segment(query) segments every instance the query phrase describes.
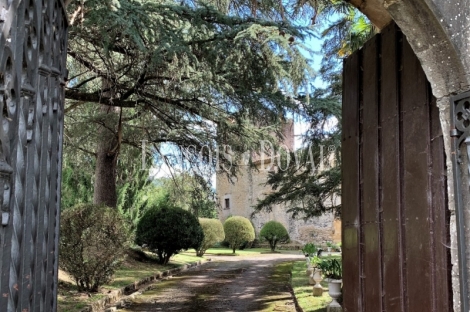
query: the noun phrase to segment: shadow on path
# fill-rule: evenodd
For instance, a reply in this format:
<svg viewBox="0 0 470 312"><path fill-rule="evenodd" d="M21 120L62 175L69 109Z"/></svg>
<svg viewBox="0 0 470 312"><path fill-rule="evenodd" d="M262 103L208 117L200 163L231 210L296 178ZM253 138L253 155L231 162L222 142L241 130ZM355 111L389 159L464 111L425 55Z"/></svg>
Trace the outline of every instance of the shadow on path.
<svg viewBox="0 0 470 312"><path fill-rule="evenodd" d="M153 289L136 297L129 307L125 311L251 311L296 311L294 301L290 291L290 272L275 269L275 265L283 262L302 259L302 256L288 255L261 255L254 257L215 257L214 261L183 273L168 280L155 284Z"/></svg>

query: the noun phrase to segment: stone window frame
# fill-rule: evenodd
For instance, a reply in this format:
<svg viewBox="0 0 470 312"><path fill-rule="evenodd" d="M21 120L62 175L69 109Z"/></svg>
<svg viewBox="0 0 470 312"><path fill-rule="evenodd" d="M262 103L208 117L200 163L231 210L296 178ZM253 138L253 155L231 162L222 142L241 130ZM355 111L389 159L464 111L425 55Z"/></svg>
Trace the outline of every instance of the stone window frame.
<svg viewBox="0 0 470 312"><path fill-rule="evenodd" d="M226 210L231 210L232 201L231 199L231 195L226 195L224 196L223 209ZM228 206L227 208L227 204L228 202Z"/></svg>

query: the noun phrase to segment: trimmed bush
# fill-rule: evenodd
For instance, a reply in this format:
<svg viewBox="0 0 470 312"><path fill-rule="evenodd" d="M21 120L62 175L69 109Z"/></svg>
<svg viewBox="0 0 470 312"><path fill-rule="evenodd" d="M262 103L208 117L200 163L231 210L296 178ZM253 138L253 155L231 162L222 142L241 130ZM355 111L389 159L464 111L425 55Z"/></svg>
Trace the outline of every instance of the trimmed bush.
<svg viewBox="0 0 470 312"><path fill-rule="evenodd" d="M141 245L146 244L149 249L157 254L159 259L159 264L167 264L172 255L179 253L182 250L186 250L190 248L199 249L204 238L204 233L196 217L189 212L181 208L175 207L167 202L163 202L156 206L149 208L144 214L137 225L136 234L136 244Z"/></svg>
<svg viewBox="0 0 470 312"><path fill-rule="evenodd" d="M251 242L255 239L255 232L253 226L250 221L246 218L239 216L232 216L225 221L224 225L225 239L230 245L234 253L237 248L246 241Z"/></svg>
<svg viewBox="0 0 470 312"><path fill-rule="evenodd" d="M224 240L225 236L224 229L222 223L217 219L199 218L199 222L201 226L204 233L204 239L200 247L196 250L197 256L202 257L208 248L212 247L215 244Z"/></svg>
<svg viewBox="0 0 470 312"><path fill-rule="evenodd" d="M100 286L110 281L116 269L119 265L131 240L129 228L125 221L121 216L116 209L103 206L98 206L91 204L81 204L65 210L61 213L60 234L60 255L59 266L74 278L79 291L85 291L96 292Z"/></svg>
<svg viewBox="0 0 470 312"><path fill-rule="evenodd" d="M285 227L280 222L274 221L268 221L262 228L260 232L260 236L268 241L272 252L274 252L278 242L284 243L289 241L289 236L287 231Z"/></svg>

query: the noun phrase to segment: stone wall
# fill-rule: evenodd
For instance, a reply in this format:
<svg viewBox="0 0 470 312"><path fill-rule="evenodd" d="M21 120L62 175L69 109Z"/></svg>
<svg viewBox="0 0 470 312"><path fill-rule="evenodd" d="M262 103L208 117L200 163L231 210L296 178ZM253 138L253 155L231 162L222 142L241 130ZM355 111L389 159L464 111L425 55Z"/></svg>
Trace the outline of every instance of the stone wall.
<svg viewBox="0 0 470 312"><path fill-rule="evenodd" d="M251 216L253 209L252 207L257 203L258 198L262 198L264 194L270 191L269 186L264 186L267 177L268 171L264 170L257 171L253 169L244 168L236 180L232 183L224 176L217 176L217 192L219 203L222 208L219 214L219 218L223 222L230 216L240 215L251 219L257 235L265 223L272 220L282 223L288 230L291 240L293 244L304 244L308 242L313 242L316 244L323 244L327 241L341 242L341 228L340 221L336 221L332 213L325 214L319 217L312 218L306 221L300 218L296 219L292 219L290 214L286 212L290 207L287 205L275 205L270 212L261 212ZM225 209L225 199L229 199L230 205L229 209Z"/></svg>
<svg viewBox="0 0 470 312"><path fill-rule="evenodd" d="M317 244L323 244L327 241L335 240L337 242L341 241L341 227L331 213L305 221L302 219L292 219L290 214L286 212L290 207L287 205L275 205L270 212L261 212L256 214L252 217L253 207L265 194L273 191L270 187L265 185L270 167L270 162L269 157L266 157L264 163L258 162L258 170L248 168L248 166L242 167L238 176L230 182L225 175L218 175L216 181L216 188L219 202L221 209L219 216L222 222L229 216L239 215L251 219L257 235L265 223L272 220L282 223L288 230L293 244L304 244L308 242L313 242ZM283 143L287 148L294 149L294 129L291 121L283 129L284 138ZM226 210L226 198L229 202L229 206Z"/></svg>

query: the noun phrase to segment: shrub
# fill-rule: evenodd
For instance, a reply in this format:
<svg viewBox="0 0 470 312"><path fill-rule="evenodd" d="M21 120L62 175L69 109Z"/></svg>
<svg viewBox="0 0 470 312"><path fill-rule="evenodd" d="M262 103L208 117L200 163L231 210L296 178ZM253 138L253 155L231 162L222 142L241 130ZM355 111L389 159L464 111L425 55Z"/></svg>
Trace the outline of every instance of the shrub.
<svg viewBox="0 0 470 312"><path fill-rule="evenodd" d="M145 252L141 247L137 246L132 246L126 250L126 257L133 260L137 262L156 263L158 263L159 259L158 258L155 254Z"/></svg>
<svg viewBox="0 0 470 312"><path fill-rule="evenodd" d="M175 207L167 202L161 202L158 206L154 206L148 209L137 224L136 235L136 244L141 245L146 244L151 251L155 252L158 256L160 264L167 264L172 255L179 253L182 250L186 250L190 248L199 249L204 238L204 233L196 217L189 212L181 208Z"/></svg>
<svg viewBox="0 0 470 312"><path fill-rule="evenodd" d="M286 229L280 222L274 221L268 221L262 228L260 232L260 236L268 241L271 249L271 251L275 251L275 248L278 242L283 243L284 243L289 241L289 237L288 233Z"/></svg>
<svg viewBox="0 0 470 312"><path fill-rule="evenodd" d="M316 244L310 243L308 243L304 245L302 249L301 249L303 253L304 253L306 257L313 257L316 253L317 255L318 248L314 245Z"/></svg>
<svg viewBox="0 0 470 312"><path fill-rule="evenodd" d="M65 210L61 214L60 235L60 257L59 266L73 277L80 291L87 291L96 292L100 286L110 281L114 272L124 257L125 252L129 242L131 241L129 228L125 221L120 215L117 210L103 206L98 206L91 204L81 204Z"/></svg>
<svg viewBox="0 0 470 312"><path fill-rule="evenodd" d="M204 239L200 247L196 251L198 256L202 257L208 248L212 247L216 243L223 241L225 237L224 229L222 223L217 219L199 218L199 222L202 228L204 235Z"/></svg>
<svg viewBox="0 0 470 312"><path fill-rule="evenodd" d="M322 275L326 278L339 280L342 279L342 264L336 259L324 259L318 264L318 268L322 270Z"/></svg>
<svg viewBox="0 0 470 312"><path fill-rule="evenodd" d="M252 242L255 238L255 234L254 229L250 221L246 218L239 216L232 216L225 221L224 226L225 235L225 239L230 245L234 253L237 248L243 243L247 241Z"/></svg>

